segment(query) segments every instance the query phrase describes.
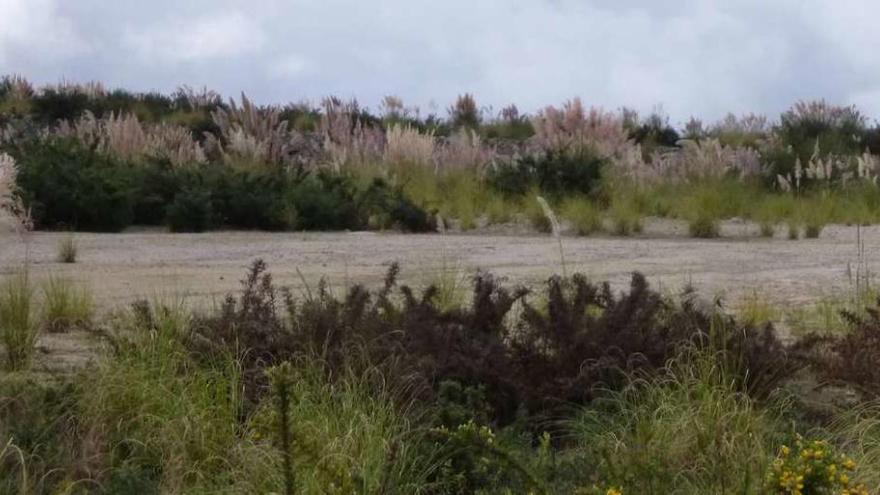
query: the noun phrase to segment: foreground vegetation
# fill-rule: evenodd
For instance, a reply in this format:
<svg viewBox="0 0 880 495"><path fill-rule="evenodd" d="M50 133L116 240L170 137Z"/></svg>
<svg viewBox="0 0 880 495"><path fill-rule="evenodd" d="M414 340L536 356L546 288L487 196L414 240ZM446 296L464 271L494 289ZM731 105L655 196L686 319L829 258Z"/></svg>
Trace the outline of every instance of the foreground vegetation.
<svg viewBox="0 0 880 495"><path fill-rule="evenodd" d="M192 311L182 300L144 301L97 318L87 290L65 279L34 280L26 271L4 279L0 288L0 330L4 371L0 378L0 493L733 493L876 493L880 487L877 353L880 349L880 311L845 312L846 330L782 340L771 326L733 317L721 308L703 305L690 290L672 298L656 292L636 273L627 291L617 293L580 275L550 278L541 291L505 286L491 274L479 273L471 281L469 299L458 297L443 281L420 290L397 284L398 267L390 268L383 286L372 291L358 285L336 295L322 283L296 294L275 286L264 262L255 261L240 289L212 311ZM100 350L92 364L67 374L44 374L35 349L41 334L91 331Z"/></svg>
<svg viewBox="0 0 880 495"><path fill-rule="evenodd" d="M693 237L718 237L720 220L739 216L759 224L761 236L782 232L792 238L817 237L827 223L868 224L880 220L880 193L875 183L880 167L880 129L854 108L820 102L799 102L774 121L757 115L730 116L711 126L694 119L678 130L661 114L643 118L631 111L609 112L583 106L578 98L525 116L512 105L498 112L480 107L471 95L461 95L444 117L424 115L389 96L374 114L351 101L328 98L316 106L304 103L260 108L245 97L226 103L215 93L184 88L171 95L108 90L98 84L34 87L21 77L9 76L0 81L0 172L38 229L117 231L131 225L164 225L176 232L231 228L277 230L396 229L422 231L451 227L467 230L489 224L528 223L541 230L550 228L535 197L543 196L560 215L563 228L581 236L603 231L618 235L637 234L646 215L686 220Z"/></svg>

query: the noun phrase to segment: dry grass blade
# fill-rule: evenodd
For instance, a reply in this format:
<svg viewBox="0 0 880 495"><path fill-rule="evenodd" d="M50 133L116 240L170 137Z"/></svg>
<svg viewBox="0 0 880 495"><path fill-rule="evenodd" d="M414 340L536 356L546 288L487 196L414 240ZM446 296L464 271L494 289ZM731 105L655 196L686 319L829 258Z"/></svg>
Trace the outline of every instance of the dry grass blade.
<svg viewBox="0 0 880 495"><path fill-rule="evenodd" d="M567 272L561 233L561 227L555 214L547 201L542 196L537 196L537 200L550 223L552 235L554 236L557 241L558 245L563 276L567 276Z"/></svg>

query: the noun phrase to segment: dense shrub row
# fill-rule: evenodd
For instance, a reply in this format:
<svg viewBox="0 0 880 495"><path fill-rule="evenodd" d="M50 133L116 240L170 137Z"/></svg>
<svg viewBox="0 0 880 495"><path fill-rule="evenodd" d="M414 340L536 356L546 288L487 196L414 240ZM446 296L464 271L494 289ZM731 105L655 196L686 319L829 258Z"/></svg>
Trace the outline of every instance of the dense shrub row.
<svg viewBox="0 0 880 495"><path fill-rule="evenodd" d="M735 216L760 222L762 235L771 235L782 222L788 225L790 238L818 236L827 222L868 223L880 220L877 180L880 175L880 129L853 107L838 106L824 101L798 102L773 122L760 115L729 116L709 127L694 118L679 130L658 112L645 118L626 108L616 113L584 106L578 98L526 115L511 104L494 114L469 94L460 96L447 110L448 116L423 115L393 96L385 98L376 113L352 101L329 97L317 105L258 106L247 98L225 102L216 93L183 88L171 95L107 90L99 84L49 86L36 89L21 77L0 78L0 153L11 153L22 169L19 187L26 206L39 216L37 226L115 231L129 224L166 225L177 232L218 228L297 229L394 228L415 231L428 229L436 212L463 231L490 223L528 222L542 229L547 226L535 206L535 194L545 197L553 208L569 210L568 224L581 235L603 230L624 236L639 232L643 216L669 216L687 221L693 237L720 236L719 220Z"/></svg>
<svg viewBox="0 0 880 495"><path fill-rule="evenodd" d="M167 160L153 159L130 162L99 153L71 140L31 141L11 151L19 163L18 186L37 226L50 229L68 228L97 231L118 231L130 225L167 225L171 230L195 232L222 227L270 230L396 228L411 231L423 231L432 228L433 218L404 197L400 191L377 178L365 188L358 189L349 177L323 170L312 173L282 171L277 169L240 167L230 163L207 167L174 167Z"/></svg>

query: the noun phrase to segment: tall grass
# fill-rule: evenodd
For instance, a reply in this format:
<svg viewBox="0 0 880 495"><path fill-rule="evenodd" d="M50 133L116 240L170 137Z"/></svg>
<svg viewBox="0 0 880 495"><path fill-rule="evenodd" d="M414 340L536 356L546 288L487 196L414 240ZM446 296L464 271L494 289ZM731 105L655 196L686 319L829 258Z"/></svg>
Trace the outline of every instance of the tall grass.
<svg viewBox="0 0 880 495"><path fill-rule="evenodd" d="M357 370L348 367L341 375L329 376L317 357L305 357L285 367L289 376L287 393L293 478L295 482L295 493L322 493L329 489L341 493L422 493L429 485L429 477L437 466L429 445L422 447L427 430L417 430L409 418L407 394L390 388L379 370L370 366ZM255 415L253 421L255 434L263 438L280 438L278 408L266 402Z"/></svg>
<svg viewBox="0 0 880 495"><path fill-rule="evenodd" d="M185 307L161 307L154 311L144 310L139 310L118 323L120 332L114 344L115 353L99 365L88 384L88 393L83 394L79 405L81 418L90 436L101 441L94 444L92 476L112 492L223 493L270 492L281 487L276 453L260 444L241 421L244 406L240 386L240 372L234 359L230 358L200 365L191 359L182 344L188 332L189 317Z"/></svg>
<svg viewBox="0 0 880 495"><path fill-rule="evenodd" d="M855 468L854 477L866 485L869 493L880 493L880 403L873 401L843 412L835 418L829 429L830 437L833 442L842 446L855 461Z"/></svg>
<svg viewBox="0 0 880 495"><path fill-rule="evenodd" d="M597 476L609 484L623 487L623 493L675 494L680 493L759 493L765 471L780 440L778 420L771 412L758 408L749 397L736 390L716 355L702 354L671 362L665 375L649 379L636 379L622 392L612 394L584 411L570 425L588 459L594 462Z"/></svg>
<svg viewBox="0 0 880 495"><path fill-rule="evenodd" d="M60 263L65 263L70 264L76 262L78 253L78 246L76 240L72 234L68 234L58 242L57 251L57 261Z"/></svg>
<svg viewBox="0 0 880 495"><path fill-rule="evenodd" d="M560 208L561 217L570 223L577 234L581 236L586 236L598 232L602 230L602 220L601 213L588 198L572 197L566 199L562 204Z"/></svg>
<svg viewBox="0 0 880 495"><path fill-rule="evenodd" d="M76 285L72 280L58 276L51 276L41 285L43 297L42 315L44 328L51 333L65 332L74 329L82 329L87 328L91 325L94 313L94 302L92 294L88 287Z"/></svg>
<svg viewBox="0 0 880 495"><path fill-rule="evenodd" d="M641 214L638 205L632 197L618 196L613 197L611 203L609 212L612 225L612 230L614 234L621 236L629 236L636 233L640 233L643 228Z"/></svg>
<svg viewBox="0 0 880 495"><path fill-rule="evenodd" d="M22 271L10 276L0 283L0 338L3 344L5 353L5 366L8 371L26 370L30 365L35 352L39 329L35 316L34 297L34 289L27 271Z"/></svg>

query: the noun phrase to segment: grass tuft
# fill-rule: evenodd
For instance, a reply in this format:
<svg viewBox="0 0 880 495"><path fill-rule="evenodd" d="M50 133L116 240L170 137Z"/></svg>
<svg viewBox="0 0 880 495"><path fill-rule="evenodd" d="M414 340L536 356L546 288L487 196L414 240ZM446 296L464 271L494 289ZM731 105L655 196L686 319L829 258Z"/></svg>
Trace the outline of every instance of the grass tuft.
<svg viewBox="0 0 880 495"><path fill-rule="evenodd" d="M576 233L581 236L586 236L598 232L602 230L602 221L600 213L596 207L587 198L579 197L572 197L565 200L561 207L561 217L571 223Z"/></svg>
<svg viewBox="0 0 880 495"><path fill-rule="evenodd" d="M4 346L6 370L15 371L27 369L30 365L35 352L39 328L34 317L34 291L27 271L22 271L9 277L0 286L0 337Z"/></svg>
<svg viewBox="0 0 880 495"><path fill-rule="evenodd" d="M772 458L774 446L778 444L776 419L768 412L760 410L751 399L735 389L718 356L707 354L672 361L665 375L651 379L635 379L628 388L594 404L573 421L571 426L589 459L597 460L596 471L606 484L622 487L624 493L635 493L650 487L649 493L759 493L765 469Z"/></svg>
<svg viewBox="0 0 880 495"><path fill-rule="evenodd" d="M57 247L57 262L62 263L71 264L76 262L78 253L78 246L76 240L71 233L60 240Z"/></svg>
<svg viewBox="0 0 880 495"><path fill-rule="evenodd" d="M42 292L44 296L43 315L43 325L46 331L52 333L62 333L77 329L86 329L91 325L94 313L94 300L89 288L77 286L72 280L66 278L51 276L42 285Z"/></svg>

